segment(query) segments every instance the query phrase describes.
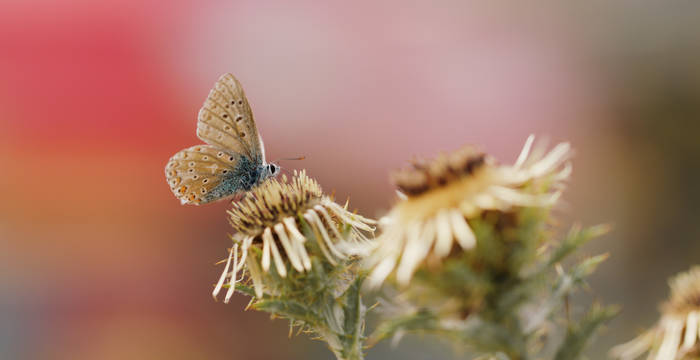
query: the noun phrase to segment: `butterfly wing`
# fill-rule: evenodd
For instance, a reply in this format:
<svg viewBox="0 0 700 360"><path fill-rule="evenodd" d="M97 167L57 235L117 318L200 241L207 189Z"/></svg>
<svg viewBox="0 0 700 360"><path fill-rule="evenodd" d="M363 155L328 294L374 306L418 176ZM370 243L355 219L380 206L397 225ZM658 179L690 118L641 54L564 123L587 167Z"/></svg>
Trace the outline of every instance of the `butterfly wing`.
<svg viewBox="0 0 700 360"><path fill-rule="evenodd" d="M241 155L229 153L209 145L198 145L180 151L171 158L165 168L166 178L175 196L180 199L182 204L193 204L198 205L226 198L235 194L231 187L221 183L229 177L242 159Z"/></svg>
<svg viewBox="0 0 700 360"><path fill-rule="evenodd" d="M256 127L251 109L240 82L232 74L224 74L218 80L211 91L199 113L197 128L197 136L205 142L229 153L238 153L246 156L254 163L261 164L265 161L259 134Z"/></svg>

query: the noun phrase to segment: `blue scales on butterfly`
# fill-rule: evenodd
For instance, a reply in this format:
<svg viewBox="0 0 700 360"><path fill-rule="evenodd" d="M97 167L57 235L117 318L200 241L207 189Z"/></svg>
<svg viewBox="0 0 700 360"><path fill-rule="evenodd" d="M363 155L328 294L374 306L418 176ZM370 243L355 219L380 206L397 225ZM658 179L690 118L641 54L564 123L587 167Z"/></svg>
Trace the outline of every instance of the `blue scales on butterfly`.
<svg viewBox="0 0 700 360"><path fill-rule="evenodd" d="M253 162L245 156L242 156L232 171L222 175L220 183L203 196L203 202L210 202L218 199L227 197L233 194L248 191L261 183L268 178L276 175L278 171L277 165L273 164L268 164L258 165L258 162Z"/></svg>

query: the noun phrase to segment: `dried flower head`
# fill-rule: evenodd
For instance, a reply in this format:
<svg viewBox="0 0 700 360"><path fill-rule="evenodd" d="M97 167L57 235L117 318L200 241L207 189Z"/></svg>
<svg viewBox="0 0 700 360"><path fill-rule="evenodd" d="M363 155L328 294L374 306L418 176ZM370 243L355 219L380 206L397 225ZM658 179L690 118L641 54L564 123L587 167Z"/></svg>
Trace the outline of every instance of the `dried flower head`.
<svg viewBox="0 0 700 360"><path fill-rule="evenodd" d="M236 282L240 280L237 275L240 270L247 269L254 286L256 297L262 297L264 288L263 273L267 273L273 263L278 275L283 278L287 276L288 266L301 273L311 270L313 254L309 253L306 233L312 233L315 240L314 249L319 249L325 260L332 264L352 254L347 243L366 243L368 240L360 230L372 232L374 221L350 212L344 207L337 204L329 197L323 194L320 185L303 171L295 174L289 183L284 175L281 181L270 179L256 188L245 194L241 200L233 203L233 207L229 212L231 225L236 232L232 237L234 244L229 253L224 270L213 292L215 299L226 282L229 286L224 302L228 302L233 294Z"/></svg>
<svg viewBox="0 0 700 360"><path fill-rule="evenodd" d="M395 270L398 284L406 285L422 262L426 260L434 263L451 253L457 246L463 250L475 248L477 240L469 222L489 211L494 211L507 215L514 207L539 207L552 205L559 197L562 186L561 182L569 176L571 169L569 164L564 165L570 156L570 147L568 143L559 144L547 154L542 146L533 148L534 137L530 136L514 165L498 165L488 156L470 147L466 147L451 154L443 154L431 161L414 161L412 168L394 173L393 179L398 188L406 196L382 220L383 232L373 253L366 263L373 269L368 281L368 286L377 287Z"/></svg>
<svg viewBox="0 0 700 360"><path fill-rule="evenodd" d="M671 293L670 300L661 306L662 313L661 318L655 326L629 342L614 347L609 354L613 357L624 360L635 359L649 351L649 359L663 360L686 359L696 359L700 357L700 266L695 266L688 271L675 276L669 282Z"/></svg>

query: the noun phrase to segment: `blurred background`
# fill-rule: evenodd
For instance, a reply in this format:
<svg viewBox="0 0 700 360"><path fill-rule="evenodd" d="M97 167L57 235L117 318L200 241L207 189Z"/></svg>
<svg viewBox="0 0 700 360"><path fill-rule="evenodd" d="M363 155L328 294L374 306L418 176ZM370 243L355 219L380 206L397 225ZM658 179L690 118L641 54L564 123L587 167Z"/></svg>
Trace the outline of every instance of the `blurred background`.
<svg viewBox="0 0 700 360"><path fill-rule="evenodd" d="M200 142L195 135L196 115L211 86L223 72L233 72L243 83L271 158L307 155L306 161L283 163L290 168L306 168L323 186L363 214L377 217L393 203L393 193L387 174L415 155L431 156L467 143L477 144L503 162L513 162L529 133L572 143L576 150L573 176L560 215L564 227L576 220L588 225L611 221L616 230L585 248L587 255L607 251L612 255L593 278L587 297L625 307L589 350L590 358L602 358L611 345L629 339L657 319L657 306L668 294L666 278L700 261L700 2L543 2L539 5L504 2L426 1L285 2L231 1L36 1L4 0L0 5L0 309L0 359L331 359L323 344L300 336L288 341L286 321L271 321L266 314L242 311L247 299L239 294L231 305L213 302L209 293L221 270L212 264L224 257L229 244L225 202L203 207L184 207L173 197L164 178L164 165L174 152ZM367 359L460 358L460 354L433 339L408 338L395 350L383 344L369 351Z"/></svg>

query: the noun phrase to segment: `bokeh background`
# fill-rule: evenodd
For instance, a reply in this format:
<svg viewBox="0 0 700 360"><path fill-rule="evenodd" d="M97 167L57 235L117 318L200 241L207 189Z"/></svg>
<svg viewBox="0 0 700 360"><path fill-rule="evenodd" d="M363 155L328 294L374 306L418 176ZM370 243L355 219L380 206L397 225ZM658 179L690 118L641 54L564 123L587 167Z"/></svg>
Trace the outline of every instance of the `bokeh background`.
<svg viewBox="0 0 700 360"><path fill-rule="evenodd" d="M585 253L611 252L611 257L593 278L587 297L625 307L589 350L591 358L603 358L609 346L630 338L657 318L657 304L667 296L666 278L700 260L700 2L595 1L542 3L439 1L267 2L251 1L37 1L5 0L0 3L0 305L0 359L331 359L323 344L300 337L287 340L287 324L260 313L242 311L247 299L239 294L231 305L213 302L209 293L221 270L212 264L226 255L228 228L224 202L204 207L181 207L165 183L163 165L174 152L199 142L195 135L196 114L214 81L224 72L233 72L244 85L271 158L306 155L307 161L283 163L290 168L305 168L326 188L364 214L376 217L391 205L394 196L386 174L414 155L430 156L471 142L505 162L513 161L529 133L572 143L576 150L574 174L560 213L564 227L576 219L584 224L614 223L615 231L587 247ZM368 359L458 358L462 355L431 338L408 338L395 350L384 344L369 351Z"/></svg>

